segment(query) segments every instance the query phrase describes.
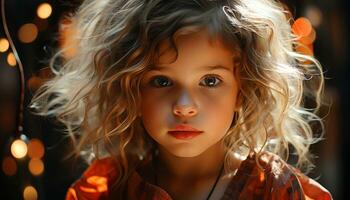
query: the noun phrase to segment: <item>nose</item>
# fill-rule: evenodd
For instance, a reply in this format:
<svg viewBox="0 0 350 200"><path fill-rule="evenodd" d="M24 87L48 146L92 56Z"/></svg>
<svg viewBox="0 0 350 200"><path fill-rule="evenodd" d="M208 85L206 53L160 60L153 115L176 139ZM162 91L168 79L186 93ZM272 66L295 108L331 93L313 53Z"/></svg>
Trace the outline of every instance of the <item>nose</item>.
<svg viewBox="0 0 350 200"><path fill-rule="evenodd" d="M175 106L173 110L173 113L178 116L183 117L191 117L197 114L197 113L196 109L192 106Z"/></svg>
<svg viewBox="0 0 350 200"><path fill-rule="evenodd" d="M196 107L191 100L191 99L188 93L187 92L183 92L176 103L173 108L173 112L176 116L183 117L191 117L196 115L197 113L198 112Z"/></svg>

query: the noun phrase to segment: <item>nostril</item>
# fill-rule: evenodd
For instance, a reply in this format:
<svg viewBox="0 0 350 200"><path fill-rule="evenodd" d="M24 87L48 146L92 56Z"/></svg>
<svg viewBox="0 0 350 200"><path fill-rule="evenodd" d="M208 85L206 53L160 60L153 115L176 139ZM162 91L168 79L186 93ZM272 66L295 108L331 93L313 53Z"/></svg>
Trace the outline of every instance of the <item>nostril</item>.
<svg viewBox="0 0 350 200"><path fill-rule="evenodd" d="M174 108L173 113L180 116L192 116L196 114L196 110L195 109L191 107L192 108L188 107L184 108L185 107L177 107L179 108Z"/></svg>

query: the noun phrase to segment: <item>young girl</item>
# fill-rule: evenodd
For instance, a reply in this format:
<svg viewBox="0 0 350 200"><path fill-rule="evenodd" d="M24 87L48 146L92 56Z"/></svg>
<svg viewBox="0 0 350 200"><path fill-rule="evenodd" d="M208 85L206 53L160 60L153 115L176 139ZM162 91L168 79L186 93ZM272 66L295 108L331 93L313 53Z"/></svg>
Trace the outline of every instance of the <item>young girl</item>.
<svg viewBox="0 0 350 200"><path fill-rule="evenodd" d="M320 65L315 58L297 53L297 37L291 33L290 15L281 3L271 0L179 0L175 1L157 0L85 0L73 20L77 31L77 54L57 69L52 63L52 69L56 76L42 87L34 97L31 104L39 114L56 116L67 127L67 131L72 137L76 151L87 158L92 163L82 176L69 188L66 199L171 199L177 200L232 199L331 199L329 192L316 182L302 173L297 167L308 170L312 167L308 148L320 138L314 137L310 122L322 122L314 113L320 104L320 97L323 86L323 78ZM313 111L303 106L306 95L316 99L317 105ZM286 162L292 153L297 159L296 168Z"/></svg>

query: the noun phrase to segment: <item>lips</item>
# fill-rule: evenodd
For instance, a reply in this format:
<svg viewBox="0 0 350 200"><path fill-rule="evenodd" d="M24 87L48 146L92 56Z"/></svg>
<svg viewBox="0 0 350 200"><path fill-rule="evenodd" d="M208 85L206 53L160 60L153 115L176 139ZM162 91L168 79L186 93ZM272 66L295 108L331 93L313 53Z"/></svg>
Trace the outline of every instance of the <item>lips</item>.
<svg viewBox="0 0 350 200"><path fill-rule="evenodd" d="M176 125L174 129L173 129L169 131L186 131L199 132L203 132L199 130L194 128L189 125L183 124L179 124L177 125Z"/></svg>
<svg viewBox="0 0 350 200"><path fill-rule="evenodd" d="M195 137L201 134L203 132L199 132L183 131L169 131L168 133L174 137L178 139L190 139Z"/></svg>
<svg viewBox="0 0 350 200"><path fill-rule="evenodd" d="M169 133L169 134L178 139L190 139L195 137L201 134L204 131L201 131L190 126L185 124L178 124L180 125L176 125L175 128L167 132Z"/></svg>

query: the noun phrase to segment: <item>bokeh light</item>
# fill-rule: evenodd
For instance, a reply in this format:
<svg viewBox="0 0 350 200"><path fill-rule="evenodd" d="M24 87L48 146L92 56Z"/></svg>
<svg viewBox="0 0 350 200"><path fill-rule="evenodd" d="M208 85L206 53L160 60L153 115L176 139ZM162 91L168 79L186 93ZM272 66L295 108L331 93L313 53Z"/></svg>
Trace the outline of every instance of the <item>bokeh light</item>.
<svg viewBox="0 0 350 200"><path fill-rule="evenodd" d="M315 41L316 37L316 33L315 29L312 28L311 32L308 36L304 37L301 37L299 40L300 42L306 45L310 45Z"/></svg>
<svg viewBox="0 0 350 200"><path fill-rule="evenodd" d="M44 169L44 164L42 160L40 159L34 158L30 160L28 166L28 170L29 168L30 173L37 176L43 173Z"/></svg>
<svg viewBox="0 0 350 200"><path fill-rule="evenodd" d="M308 19L304 17L300 17L293 23L292 28L293 31L297 36L304 37L308 36L312 31L312 27L311 23Z"/></svg>
<svg viewBox="0 0 350 200"><path fill-rule="evenodd" d="M314 6L310 6L306 8L306 16L310 21L313 26L316 27L321 26L319 25L323 22L322 21L323 16L321 11L318 7Z"/></svg>
<svg viewBox="0 0 350 200"><path fill-rule="evenodd" d="M10 66L16 66L17 64L16 58L15 57L13 53L11 52L10 52L7 57L7 61Z"/></svg>
<svg viewBox="0 0 350 200"><path fill-rule="evenodd" d="M48 3L43 3L39 5L37 9L37 13L38 17L42 19L46 19L51 16L52 12L52 6Z"/></svg>
<svg viewBox="0 0 350 200"><path fill-rule="evenodd" d="M37 38L38 34L38 29L35 24L31 23L28 23L21 26L18 32L18 37L21 42L26 43L30 43L34 41Z"/></svg>
<svg viewBox="0 0 350 200"><path fill-rule="evenodd" d="M6 52L7 51L9 47L9 43L7 39L5 38L0 38L0 52Z"/></svg>
<svg viewBox="0 0 350 200"><path fill-rule="evenodd" d="M44 82L43 79L37 76L34 75L32 76L27 80L27 84L26 84L28 88L29 89L33 91L37 90L43 83Z"/></svg>
<svg viewBox="0 0 350 200"><path fill-rule="evenodd" d="M308 46L309 45L300 45L296 47L297 52L302 53L300 54L308 55L312 56L313 54L313 49L312 45Z"/></svg>
<svg viewBox="0 0 350 200"><path fill-rule="evenodd" d="M12 176L16 174L17 168L17 164L15 160L11 157L8 156L4 158L2 162L2 169L5 175L6 174L8 176Z"/></svg>
<svg viewBox="0 0 350 200"><path fill-rule="evenodd" d="M29 186L25 187L25 188L23 192L23 196L24 200L37 200L38 198L38 194L36 189L32 186Z"/></svg>
<svg viewBox="0 0 350 200"><path fill-rule="evenodd" d="M18 140L13 141L13 143L11 145L11 152L14 157L20 159L18 158L22 158L26 156L27 152L27 147L26 143L22 140L16 139Z"/></svg>
<svg viewBox="0 0 350 200"><path fill-rule="evenodd" d="M28 156L31 158L37 158L39 159L43 157L44 153L44 146L42 142L38 139L31 139L28 144Z"/></svg>

